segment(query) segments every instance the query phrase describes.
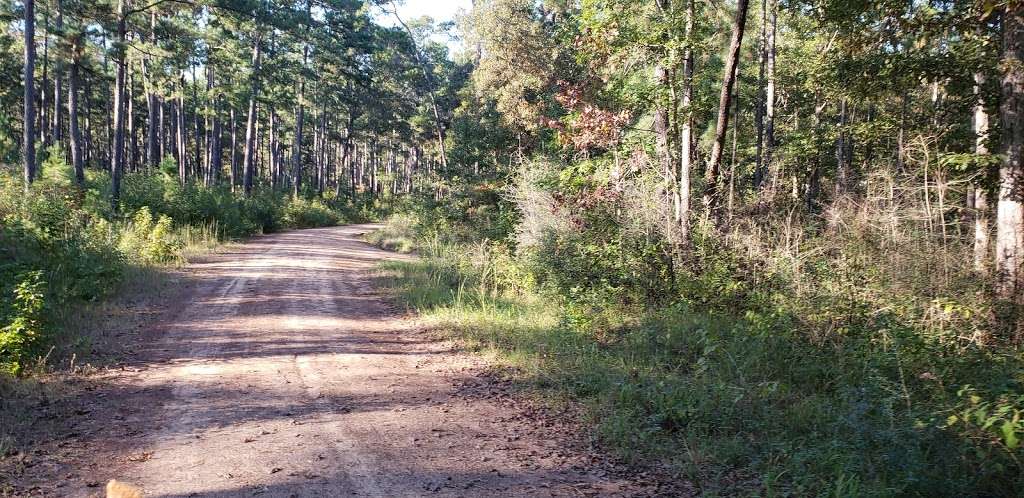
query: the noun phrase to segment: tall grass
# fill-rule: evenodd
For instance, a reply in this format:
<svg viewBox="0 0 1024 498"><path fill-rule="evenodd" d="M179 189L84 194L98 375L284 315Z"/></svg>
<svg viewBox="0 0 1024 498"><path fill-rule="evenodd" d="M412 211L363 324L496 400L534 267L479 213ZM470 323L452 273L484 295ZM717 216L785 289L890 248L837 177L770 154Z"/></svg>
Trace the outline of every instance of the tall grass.
<svg viewBox="0 0 1024 498"><path fill-rule="evenodd" d="M386 264L384 281L433 328L497 356L525 386L581 403L598 438L623 457L640 464L665 463L712 495L803 496L1019 496L1024 490L1019 439L1024 433L1024 399L1018 384L1024 376L1024 359L1017 348L988 347L965 334L964 304L883 291L884 285L908 286L898 274L876 280L855 260L845 269L826 266L836 252L816 251L805 243L799 256L779 254L769 259L751 243L744 251L697 238L704 260L680 276L672 298L649 301L663 304L647 307L607 299L621 294L622 286L599 295L583 292L588 280L551 278L552 272L587 271L609 279L613 270L580 247L584 240L549 238L515 256L497 242L454 243L421 221L419 235L410 231L407 220L390 228L390 237L416 238L419 261ZM832 238L824 243L847 250L857 247L855 241ZM575 253L582 261L557 259ZM865 280L879 285L863 289ZM844 330L828 329L841 322Z"/></svg>

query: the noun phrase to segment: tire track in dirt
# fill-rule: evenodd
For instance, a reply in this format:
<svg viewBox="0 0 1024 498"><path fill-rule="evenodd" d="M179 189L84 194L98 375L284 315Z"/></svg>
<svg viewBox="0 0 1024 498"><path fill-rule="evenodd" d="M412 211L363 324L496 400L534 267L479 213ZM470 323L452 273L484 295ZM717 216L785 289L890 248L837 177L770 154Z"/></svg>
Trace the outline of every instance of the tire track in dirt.
<svg viewBox="0 0 1024 498"><path fill-rule="evenodd" d="M142 340L147 342L129 370L108 372L78 430L77 451L61 453L67 461L46 468L67 478L65 482L24 494L47 496L97 496L99 483L113 477L139 485L151 497L317 496L649 496L666 493L575 444L562 425L534 420L500 397L464 395L465 385L485 386L482 359L456 351L452 344L435 339L373 289L373 276L379 262L406 257L376 249L359 239L373 224L285 232L257 238L230 251L190 264L183 273L193 284L164 306L169 310ZM41 471L28 480L45 483L61 478Z"/></svg>

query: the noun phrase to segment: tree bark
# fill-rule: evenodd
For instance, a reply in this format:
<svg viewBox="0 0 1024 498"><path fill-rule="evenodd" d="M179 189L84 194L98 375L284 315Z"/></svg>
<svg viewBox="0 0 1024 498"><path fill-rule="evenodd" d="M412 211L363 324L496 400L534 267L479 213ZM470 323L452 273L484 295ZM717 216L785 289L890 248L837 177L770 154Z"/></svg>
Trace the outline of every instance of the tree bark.
<svg viewBox="0 0 1024 498"><path fill-rule="evenodd" d="M775 78L777 11L778 11L777 0L768 0L770 20L768 24L765 72L766 72L766 83L764 109L764 118L763 159L761 163L761 177L758 186L762 185L772 165L775 142L775 95L776 91Z"/></svg>
<svg viewBox="0 0 1024 498"><path fill-rule="evenodd" d="M1002 98L1000 110L1004 159L999 172L999 192L997 212L996 267L998 277L997 291L1001 298L1019 303L1023 285L1021 265L1024 260L1024 206L1022 200L1024 165L1024 2L1009 2L1004 17L1002 67Z"/></svg>
<svg viewBox="0 0 1024 498"><path fill-rule="evenodd" d="M674 170L673 165L669 136L669 104L666 97L662 95L657 98L658 103L655 110L653 127L655 135L655 145L662 172L666 179L670 179ZM669 80L666 69L659 63L655 68L654 73L654 77L656 85L667 92L669 85Z"/></svg>
<svg viewBox="0 0 1024 498"><path fill-rule="evenodd" d="M749 0L738 0L736 14L733 25L730 46L725 66L719 104L715 137L709 162L705 177L706 183L703 202L709 214L717 217L721 195L719 182L720 178L720 169L726 134L728 126L731 97L736 75L735 69L738 63L745 25L747 12L749 7Z"/></svg>
<svg viewBox="0 0 1024 498"><path fill-rule="evenodd" d="M185 80L184 69L179 74L178 91L175 116L176 124L176 146L178 158L178 167L179 181L181 185L185 185L188 177L188 162L187 135L185 118L184 85Z"/></svg>
<svg viewBox="0 0 1024 498"><path fill-rule="evenodd" d="M136 171L138 152L138 146L135 123L134 88L134 73L127 71L126 96L125 94L127 110L125 115L127 135L127 156L125 164L126 171Z"/></svg>
<svg viewBox="0 0 1024 498"><path fill-rule="evenodd" d="M280 150L278 126L278 120L275 107L271 106L269 111L270 129L270 165L271 187L276 191L279 187L281 174L280 167Z"/></svg>
<svg viewBox="0 0 1024 498"><path fill-rule="evenodd" d="M119 207L120 187L124 166L125 120L125 94L126 24L127 0L119 0L117 11L117 42L120 46L117 53L114 104L114 127L113 160L111 164L111 199L112 207L116 213Z"/></svg>
<svg viewBox="0 0 1024 498"><path fill-rule="evenodd" d="M231 131L230 156L230 170L229 179L231 186L231 191L234 192L239 174L237 156L237 125L236 112L234 106L231 106L229 113Z"/></svg>
<svg viewBox="0 0 1024 498"><path fill-rule="evenodd" d="M82 52L82 33L76 33L71 41L71 66L69 72L68 103L70 149L76 184L80 187L84 187L84 172L82 140L78 124L78 100L79 70Z"/></svg>
<svg viewBox="0 0 1024 498"><path fill-rule="evenodd" d="M259 75L261 55L260 37L257 33L253 42L252 65L252 73L250 77L250 90L246 130L243 166L243 191L246 196L251 195L255 171L255 150L257 101L259 89Z"/></svg>
<svg viewBox="0 0 1024 498"><path fill-rule="evenodd" d="M682 121L680 143L680 167L678 204L676 208L676 217L680 227L680 242L685 245L689 242L690 200L691 196L690 181L693 159L693 113L691 108L693 95L693 88L694 58L693 54L694 0L687 0L686 39L686 47L683 59L683 84L681 100L684 116Z"/></svg>
<svg viewBox="0 0 1024 498"><path fill-rule="evenodd" d="M40 102L36 109L38 113L38 121L36 130L39 135L39 139L44 149L50 146L50 130L48 116L48 105L47 94L49 62L49 38L50 34L49 23L49 16L50 12L48 8L44 8L44 21L42 25L43 33L43 44L41 82L37 92L39 97Z"/></svg>
<svg viewBox="0 0 1024 498"><path fill-rule="evenodd" d="M989 267L990 261L989 226L991 221L988 203L988 170L987 165L981 180L974 187L974 265L975 271L984 272ZM987 139L989 124L989 118L985 108L985 103L981 92L985 82L985 74L979 71L974 74L975 86L974 85L975 103L973 120L976 144L975 149L975 155L988 155Z"/></svg>
<svg viewBox="0 0 1024 498"><path fill-rule="evenodd" d="M63 142L63 115L61 107L64 105L63 98L63 92L64 64L59 58L55 63L54 72L54 83L53 98L54 106L51 126L52 128L51 135L53 140L58 143ZM55 22L55 26L58 36L63 36L63 9L62 0L55 0L57 12Z"/></svg>
<svg viewBox="0 0 1024 498"><path fill-rule="evenodd" d="M292 156L293 182L293 196L297 198L300 194L301 188L302 162L302 152L303 132L304 110L303 102L305 85L305 81L301 71L299 76L296 107L295 112L295 129ZM303 68L305 67L308 55L308 45L304 45L303 52Z"/></svg>
<svg viewBox="0 0 1024 498"><path fill-rule="evenodd" d="M34 102L35 98L34 91L35 48L34 36L35 26L34 0L24 0L24 20L25 24L24 31L24 70L23 157L24 180L26 193L35 178L36 165L35 160L35 148L34 144L35 136L34 123L35 117Z"/></svg>
<svg viewBox="0 0 1024 498"><path fill-rule="evenodd" d="M151 62L148 56L143 62L142 66L144 79L146 86L147 112L147 133L146 144L147 148L146 161L152 167L157 167L161 159L160 154L160 141L158 115L159 102L155 89L155 76L149 66ZM150 43L155 47L157 42L156 33L156 11L150 14Z"/></svg>

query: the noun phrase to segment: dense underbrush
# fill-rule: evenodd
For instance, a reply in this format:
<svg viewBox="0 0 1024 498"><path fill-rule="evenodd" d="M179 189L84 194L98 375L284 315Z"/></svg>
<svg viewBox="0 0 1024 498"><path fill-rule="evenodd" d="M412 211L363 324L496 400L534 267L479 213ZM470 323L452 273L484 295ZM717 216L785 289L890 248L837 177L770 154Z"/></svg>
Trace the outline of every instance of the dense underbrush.
<svg viewBox="0 0 1024 498"><path fill-rule="evenodd" d="M304 228L367 220L370 211L331 200L293 198L263 189L247 198L224 186L180 185L174 177L158 170L131 174L125 177L119 210L115 213L109 203L109 177L104 172L88 171L85 188L74 186L66 164L51 161L43 166L43 175L27 193L14 171L0 171L0 297L0 373L17 374L46 355L53 345L73 341L77 331L69 330L59 317L75 307L102 299L118 288L130 268L158 266L180 262L191 252L209 249L222 241L289 228Z"/></svg>
<svg viewBox="0 0 1024 498"><path fill-rule="evenodd" d="M638 228L637 202L623 194L592 199L599 187L575 181L571 173L518 185L509 199L486 209L447 215L448 207L428 202L389 228L382 240L415 240L419 262L388 264L387 282L431 323L474 346L496 351L526 385L583 402L602 442L635 463L666 462L713 495L866 496L1020 496L1023 492L1020 438L1024 436L1024 358L1018 345L999 334L985 278L969 268L970 248L951 238L938 240L905 225L896 231L867 206L833 206L826 219L738 216L728 232L715 231L699 219L686 250L678 250L663 233ZM494 210L517 211L518 219L501 239L482 232L494 229ZM446 203L473 202L476 194L468 189ZM587 202L587 209L570 210L572 202Z"/></svg>

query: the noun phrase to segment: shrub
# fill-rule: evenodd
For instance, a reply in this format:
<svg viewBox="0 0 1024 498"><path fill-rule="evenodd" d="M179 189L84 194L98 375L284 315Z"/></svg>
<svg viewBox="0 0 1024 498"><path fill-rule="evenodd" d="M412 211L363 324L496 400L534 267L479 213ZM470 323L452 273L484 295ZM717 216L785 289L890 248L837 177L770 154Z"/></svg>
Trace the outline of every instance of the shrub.
<svg viewBox="0 0 1024 498"><path fill-rule="evenodd" d="M283 211L282 222L284 225L292 228L312 228L337 225L341 220L340 216L320 200L308 200L301 198L294 198L286 204Z"/></svg>
<svg viewBox="0 0 1024 498"><path fill-rule="evenodd" d="M17 283L12 290L12 298L5 313L9 322L0 329L0 370L12 374L18 374L31 353L35 351L44 337L45 309L45 301L46 285L43 279L43 271L27 271L17 276Z"/></svg>
<svg viewBox="0 0 1024 498"><path fill-rule="evenodd" d="M171 218L166 215L160 215L159 219L154 220L148 207L142 207L136 213L130 222L120 235L119 248L123 253L145 263L164 263L179 260L182 244L174 236Z"/></svg>

